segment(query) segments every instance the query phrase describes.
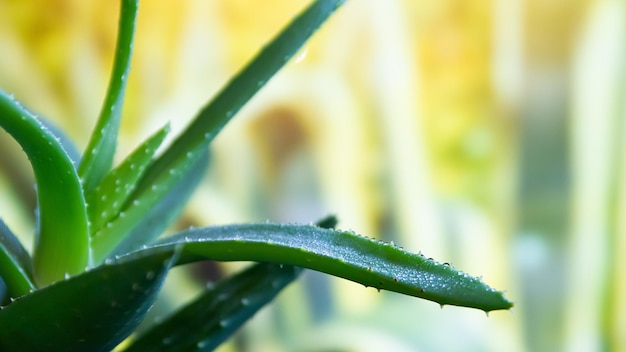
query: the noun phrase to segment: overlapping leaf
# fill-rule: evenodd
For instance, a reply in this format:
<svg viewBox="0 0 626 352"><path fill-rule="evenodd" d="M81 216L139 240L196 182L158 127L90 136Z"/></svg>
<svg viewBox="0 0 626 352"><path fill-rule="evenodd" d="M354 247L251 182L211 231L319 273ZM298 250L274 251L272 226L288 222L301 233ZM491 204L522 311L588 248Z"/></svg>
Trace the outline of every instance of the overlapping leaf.
<svg viewBox="0 0 626 352"><path fill-rule="evenodd" d="M237 330L262 307L268 303L287 285L297 278L300 269L296 267L262 263L256 264L242 272L226 279L204 293L197 299L180 310L162 323L157 325L136 340L124 352L159 351L212 351L223 342Z"/></svg>
<svg viewBox="0 0 626 352"><path fill-rule="evenodd" d="M209 153L205 150L198 158L194 164L178 182L175 186L171 188L167 194L141 218L141 220L130 233L126 234L122 240L107 257L126 254L132 251L140 248L144 245L150 243L161 234L175 221L179 218L189 199L203 178L209 163Z"/></svg>
<svg viewBox="0 0 626 352"><path fill-rule="evenodd" d="M93 250L94 262L99 263L112 253L117 246L122 242L124 242L124 238L136 228L143 219L147 219L158 204L183 180L193 171L193 167L199 163L199 159L206 156L206 151L201 150L196 153L191 154L182 165L178 165L178 169L171 169L163 184L153 184L150 190L137 199L129 197L119 215L112 221L93 234L91 245ZM188 184L194 188L195 184ZM180 196L179 200L185 199Z"/></svg>
<svg viewBox="0 0 626 352"><path fill-rule="evenodd" d="M151 164L127 203L128 207L124 210L125 218L119 218L108 227L104 228L93 237L94 261L98 262L106 257L120 241L119 234L129 232L135 224L134 219L139 218L148 213L193 166L209 144L224 126L250 99L302 46L313 33L344 1L340 0L317 0L297 17L273 40L238 74L226 86L198 115L188 127L160 157Z"/></svg>
<svg viewBox="0 0 626 352"><path fill-rule="evenodd" d="M107 224L112 227L114 225L109 223L116 220L119 216L125 216L124 208L127 204L129 196L134 190L138 181L152 161L154 154L165 138L170 129L168 125L155 133L138 147L119 165L108 173L103 178L96 187L86 192L86 199L88 206L88 213L91 223L91 230L92 234L96 234ZM128 231L124 232L118 229L119 236L125 235ZM135 221L139 222L139 218Z"/></svg>
<svg viewBox="0 0 626 352"><path fill-rule="evenodd" d="M258 263L234 276L224 279L219 283L202 294L195 300L170 316L162 322L157 324L134 341L125 352L138 351L187 351L191 350L204 351L210 351L222 343L261 308L272 300L284 287L297 278L301 268L279 264ZM317 226L324 228L334 228L338 222L335 216L329 216L317 222Z"/></svg>
<svg viewBox="0 0 626 352"><path fill-rule="evenodd" d="M154 185L160 186L166 184L171 169L177 170L192 155L205 148L238 111L242 108L303 45L310 37L345 0L317 0L299 15L270 42L259 53L254 59L229 82L211 102L202 109L194 120L185 130L151 167L135 192L137 199L145 193L149 193Z"/></svg>
<svg viewBox="0 0 626 352"><path fill-rule="evenodd" d="M31 291L35 289L33 269L32 268L32 261L30 256L19 241L2 220L0 220L0 276L6 286L8 296L12 298L16 298L27 294ZM3 301L0 297L0 305Z"/></svg>
<svg viewBox="0 0 626 352"><path fill-rule="evenodd" d="M0 350L5 352L18 351L109 351L132 333L150 307L161 286L167 272L176 258L176 248L168 248L161 251L152 253L148 256L140 255L129 256L122 261L101 266L77 276L53 284L21 298L0 310Z"/></svg>

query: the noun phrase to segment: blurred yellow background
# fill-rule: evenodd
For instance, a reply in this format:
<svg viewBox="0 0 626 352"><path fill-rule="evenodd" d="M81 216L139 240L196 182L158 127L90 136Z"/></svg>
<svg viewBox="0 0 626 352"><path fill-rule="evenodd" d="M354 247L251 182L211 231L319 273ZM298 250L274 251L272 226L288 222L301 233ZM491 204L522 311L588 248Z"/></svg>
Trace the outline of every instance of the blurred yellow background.
<svg viewBox="0 0 626 352"><path fill-rule="evenodd" d="M516 306L512 311L490 313L452 307L441 309L434 303L377 291L309 271L250 322L222 351L626 351L626 262L625 215L626 3L622 0L527 1L517 0L469 1L464 0L414 1L351 0L333 16L303 49L229 124L211 147L212 162L206 179L177 227L256 221L312 222L330 213L338 215L341 228L384 239L484 278L489 285L504 290ZM141 3L118 156L118 161L151 132L171 120L175 135L210 97L309 1L299 0L200 0L176 1L154 0ZM68 131L80 148L85 146L103 98L112 61L119 5L117 1L43 0L0 0L0 87ZM12 185L15 174L28 175L28 166L2 131L0 135L1 161L6 172L0 173L0 214L17 233L32 233L32 180ZM182 272L166 293L170 300L190 298L200 285ZM238 265L227 265L221 269L229 273Z"/></svg>

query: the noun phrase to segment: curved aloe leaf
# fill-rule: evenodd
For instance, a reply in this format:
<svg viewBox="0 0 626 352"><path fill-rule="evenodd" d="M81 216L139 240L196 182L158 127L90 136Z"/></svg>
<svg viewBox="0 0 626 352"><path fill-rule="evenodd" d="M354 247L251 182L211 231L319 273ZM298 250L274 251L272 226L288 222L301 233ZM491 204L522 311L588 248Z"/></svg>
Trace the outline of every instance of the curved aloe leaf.
<svg viewBox="0 0 626 352"><path fill-rule="evenodd" d="M144 215L134 229L124 237L120 243L107 257L123 255L140 248L144 245L151 242L165 231L175 220L179 218L187 202L201 181L207 169L209 162L209 154L207 150L204 151L178 183L172 187L164 198L162 199Z"/></svg>
<svg viewBox="0 0 626 352"><path fill-rule="evenodd" d="M489 287L479 279L458 271L451 267L403 250L392 244L385 243L352 233L322 228L312 225L246 224L187 230L158 242L152 247L137 252L139 253L183 244L183 250L178 264L207 259L226 261L255 261L299 266L326 273L380 289L388 290L433 301L443 305L453 305L477 308L486 311L511 308L512 304L499 292Z"/></svg>
<svg viewBox="0 0 626 352"><path fill-rule="evenodd" d="M0 351L109 351L132 333L152 304L166 274L176 257L176 249L168 248L158 252L152 253L148 256L138 255L128 257L121 261L98 267L92 270L36 291L15 301L0 311Z"/></svg>
<svg viewBox="0 0 626 352"><path fill-rule="evenodd" d="M91 223L91 231L92 235L101 230L103 226L124 213L120 212L126 204L129 196L135 188L138 181L143 174L150 163L156 151L163 141L169 131L169 125L159 130L138 147L119 165L108 173L95 188L87 191L85 196L88 207L88 213ZM121 237L126 233L120 233Z"/></svg>
<svg viewBox="0 0 626 352"><path fill-rule="evenodd" d="M215 286L209 289L194 301L178 311L137 338L125 351L187 351L191 350L204 351L211 351L226 340L261 308L272 300L284 287L297 278L302 269L296 267L279 264L258 263L235 275L223 280ZM324 228L335 228L338 219L334 216L329 216L317 222L317 226Z"/></svg>
<svg viewBox="0 0 626 352"><path fill-rule="evenodd" d="M212 351L229 337L237 330L261 308L268 303L287 285L297 278L300 269L296 267L262 263L253 266L236 275L229 277L204 293L200 297L177 312L171 317L139 337L125 352L154 351Z"/></svg>
<svg viewBox="0 0 626 352"><path fill-rule="evenodd" d="M82 272L90 263L89 252L88 219L81 184L72 162L56 138L34 116L11 97L0 91L0 124L22 147L28 156L32 165L37 183L37 192L39 215L39 222L35 245L34 262L35 275L39 284L45 285L63 278L66 273L75 274Z"/></svg>
<svg viewBox="0 0 626 352"><path fill-rule="evenodd" d="M235 76L209 104L202 109L194 120L187 128L149 169L135 192L137 198L143 193L152 192L153 185L165 185L168 178L170 170L181 170L181 164L185 163L190 154L194 154L206 147L226 124L259 90L301 47L315 31L339 6L343 4L345 0L317 0L297 17L267 45L263 49L246 67Z"/></svg>
<svg viewBox="0 0 626 352"><path fill-rule="evenodd" d="M115 58L107 92L97 123L79 166L79 172L85 189L89 190L95 187L104 176L111 168L116 147L125 90L130 65L138 4L138 0L122 0L121 4Z"/></svg>
<svg viewBox="0 0 626 352"><path fill-rule="evenodd" d="M74 165L77 166L81 158L80 153L77 148L73 141L61 128L51 121L45 118L39 116L39 120L59 142L63 148Z"/></svg>
<svg viewBox="0 0 626 352"><path fill-rule="evenodd" d="M30 291L35 289L31 258L27 252L19 241L2 220L0 220L0 276L6 285L8 297L15 298L28 294ZM0 303L3 301L0 298Z"/></svg>

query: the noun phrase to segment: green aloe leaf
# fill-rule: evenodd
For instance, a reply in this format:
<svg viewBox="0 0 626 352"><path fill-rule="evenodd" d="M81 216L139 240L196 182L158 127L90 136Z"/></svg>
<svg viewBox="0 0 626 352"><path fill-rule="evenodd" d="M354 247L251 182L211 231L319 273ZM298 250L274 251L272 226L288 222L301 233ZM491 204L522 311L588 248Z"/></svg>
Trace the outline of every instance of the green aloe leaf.
<svg viewBox="0 0 626 352"><path fill-rule="evenodd" d="M144 245L151 242L160 235L175 221L180 217L189 199L203 178L209 163L209 152L205 150L181 179L169 191L165 197L144 215L132 231L125 236L120 243L108 256L123 255L140 248Z"/></svg>
<svg viewBox="0 0 626 352"><path fill-rule="evenodd" d="M102 178L108 173L112 166L117 140L126 85L130 66L138 5L138 0L122 0L121 4L115 57L108 88L106 95L97 123L79 166L79 173L86 191L96 187Z"/></svg>
<svg viewBox="0 0 626 352"><path fill-rule="evenodd" d="M227 123L272 77L302 46L310 37L345 0L317 0L298 16L268 44L267 44L253 60L229 82L213 100L201 110L194 120L186 129L149 169L135 192L137 199L145 193L154 192L153 187L165 187L174 182L170 175L171 170L182 170L188 159L206 147Z"/></svg>
<svg viewBox="0 0 626 352"><path fill-rule="evenodd" d="M115 220L119 216L125 216L123 209L127 202L130 195L134 190L138 181L143 174L150 163L156 151L163 141L169 131L169 125L159 130L138 147L119 165L108 173L96 187L86 192L86 199L88 206L88 213L91 224L91 234L97 234L105 225L112 226L110 222ZM126 234L120 233L120 237Z"/></svg>
<svg viewBox="0 0 626 352"><path fill-rule="evenodd" d="M272 264L261 263L256 264L240 273L223 280L214 287L209 289L194 301L175 313L172 317L157 325L134 341L124 352L155 351L212 351L235 332L261 308L268 303L287 285L297 278L300 269L295 267Z"/></svg>
<svg viewBox="0 0 626 352"><path fill-rule="evenodd" d="M32 261L30 256L17 238L10 230L2 220L0 220L0 276L6 285L8 297L15 298L28 294L30 291L35 289L32 265ZM0 298L0 304L4 301Z"/></svg>
<svg viewBox="0 0 626 352"><path fill-rule="evenodd" d="M446 264L441 264L417 254L409 253L391 243L385 243L349 232L321 228L312 225L256 224L244 224L187 230L158 242L152 247L138 251L138 253L173 246L184 245L179 264L206 259L225 261L255 261L299 266L330 274L379 289L388 290L433 301L443 305L451 305L471 307L487 311L512 308L512 304L499 292L489 287L478 278L467 275Z"/></svg>
<svg viewBox="0 0 626 352"><path fill-rule="evenodd" d="M0 351L109 351L132 333L152 304L168 271L176 258L177 250L173 248L167 248L146 256L140 254L127 257L123 260L107 264L36 291L13 302L0 310Z"/></svg>
<svg viewBox="0 0 626 352"><path fill-rule="evenodd" d="M204 157L207 150L202 150L197 153L190 155L183 165L179 165L180 169L171 169L168 176L166 184L156 184L152 186L151 191L144 194L137 199L129 198L125 206L119 216L93 235L91 244L92 246L94 262L98 263L105 259L123 240L143 219L148 219L149 215L162 200L181 182L194 166L198 164L200 158ZM147 232L146 237L151 236ZM135 242L132 238L128 240ZM139 237L144 236L140 234Z"/></svg>
<svg viewBox="0 0 626 352"><path fill-rule="evenodd" d="M39 116L40 121L59 142L63 148L74 165L77 166L81 158L80 153L73 141L61 128L51 121L43 117Z"/></svg>
<svg viewBox="0 0 626 352"><path fill-rule="evenodd" d="M137 338L125 352L142 351L208 351L212 350L225 341L240 327L260 309L267 304L288 284L296 279L302 269L296 267L279 264L257 263L236 275L223 280L215 286L209 289L198 298ZM317 222L317 226L325 228L334 228L338 222L335 216L329 216Z"/></svg>
<svg viewBox="0 0 626 352"><path fill-rule="evenodd" d="M6 93L0 90L0 125L21 145L31 162L37 183L37 195L39 219L34 252L34 269L38 283L44 285L62 279L66 274L78 274L90 265L89 248L88 222L83 193L79 179L71 160L59 142L37 118Z"/></svg>

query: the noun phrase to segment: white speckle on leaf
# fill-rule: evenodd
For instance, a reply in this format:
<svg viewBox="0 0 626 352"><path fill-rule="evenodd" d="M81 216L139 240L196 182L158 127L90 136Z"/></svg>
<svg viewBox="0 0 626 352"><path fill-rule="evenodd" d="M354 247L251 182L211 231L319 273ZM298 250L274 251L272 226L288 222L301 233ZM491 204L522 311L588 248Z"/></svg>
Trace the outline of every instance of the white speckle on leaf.
<svg viewBox="0 0 626 352"><path fill-rule="evenodd" d="M197 343L197 347L200 349L203 349L207 347L208 346L208 342L205 341L201 341Z"/></svg>
<svg viewBox="0 0 626 352"><path fill-rule="evenodd" d="M217 301L224 301L230 297L225 293L220 293L222 294L219 294L216 298Z"/></svg>

